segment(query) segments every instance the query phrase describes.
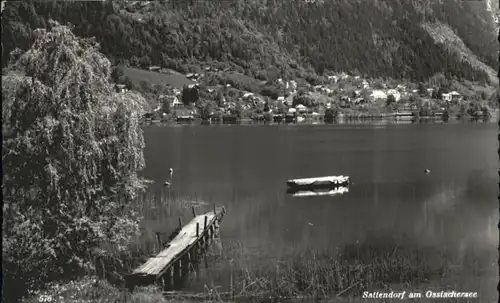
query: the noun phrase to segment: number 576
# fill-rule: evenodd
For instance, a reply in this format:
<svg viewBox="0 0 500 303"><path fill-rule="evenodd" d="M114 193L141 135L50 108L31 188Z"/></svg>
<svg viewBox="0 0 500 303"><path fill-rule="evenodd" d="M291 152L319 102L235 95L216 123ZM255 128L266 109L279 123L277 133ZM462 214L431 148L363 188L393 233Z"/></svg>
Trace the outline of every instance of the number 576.
<svg viewBox="0 0 500 303"><path fill-rule="evenodd" d="M39 302L52 302L52 296L48 295L40 295L38 299Z"/></svg>

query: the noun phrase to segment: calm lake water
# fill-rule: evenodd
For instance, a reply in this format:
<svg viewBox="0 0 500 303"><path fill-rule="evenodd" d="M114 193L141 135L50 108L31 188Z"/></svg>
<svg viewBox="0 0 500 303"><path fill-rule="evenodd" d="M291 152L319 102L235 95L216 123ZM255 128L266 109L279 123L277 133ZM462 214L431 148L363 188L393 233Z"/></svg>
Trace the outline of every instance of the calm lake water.
<svg viewBox="0 0 500 303"><path fill-rule="evenodd" d="M238 241L250 252L271 258L276 258L288 252L330 248L366 241L371 237L386 236L404 237L417 244L455 247L456 256L462 257L472 249L480 256L490 258L492 271L497 273L495 249L498 242L498 228L497 171L498 165L497 124L422 124L375 126L371 125L338 125L188 126L166 127L152 126L145 129L146 150L145 155L147 166L143 175L157 183L157 191L168 178L168 168L175 168L172 190L176 196L197 199L208 203L226 207L227 213L221 228L222 243ZM327 176L330 175L349 175L353 183L348 192L338 196L296 197L286 193L286 180L295 178ZM495 291L496 283L483 286ZM429 169L431 174L425 174L423 169Z"/></svg>

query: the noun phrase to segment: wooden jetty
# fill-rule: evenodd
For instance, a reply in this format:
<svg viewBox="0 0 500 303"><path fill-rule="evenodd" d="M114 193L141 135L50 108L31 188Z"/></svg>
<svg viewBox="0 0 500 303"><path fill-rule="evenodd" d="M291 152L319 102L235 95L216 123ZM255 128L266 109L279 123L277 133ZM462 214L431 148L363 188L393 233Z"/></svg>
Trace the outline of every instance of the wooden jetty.
<svg viewBox="0 0 500 303"><path fill-rule="evenodd" d="M294 197L302 197L323 196L335 196L344 194L349 192L349 187L348 187L343 186L332 189L324 190L301 190L297 191L290 188L287 192L293 196Z"/></svg>
<svg viewBox="0 0 500 303"><path fill-rule="evenodd" d="M197 216L193 206L193 219L181 228L181 218L179 218L180 231L165 247L158 255L150 258L142 265L137 268L130 274L125 277L127 288L131 290L136 286L143 286L153 284L159 285L165 290L170 290L180 287L189 273L190 269L197 269L200 257L206 250L211 241L218 235L218 230L222 219L226 212L224 207L216 209L215 206L213 211Z"/></svg>
<svg viewBox="0 0 500 303"><path fill-rule="evenodd" d="M350 184L350 178L347 176L327 176L325 177L310 178L296 179L288 180L287 185L291 188L299 190L302 189L327 188L333 188L342 186L346 186Z"/></svg>

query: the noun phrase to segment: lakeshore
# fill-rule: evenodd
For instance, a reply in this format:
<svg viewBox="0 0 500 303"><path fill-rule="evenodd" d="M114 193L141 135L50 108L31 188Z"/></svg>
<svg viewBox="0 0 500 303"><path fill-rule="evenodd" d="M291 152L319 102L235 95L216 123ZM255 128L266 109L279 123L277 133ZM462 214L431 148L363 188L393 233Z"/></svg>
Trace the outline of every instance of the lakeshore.
<svg viewBox="0 0 500 303"><path fill-rule="evenodd" d="M147 166L145 176L156 181L148 190L149 195L136 203L142 215L141 235L129 249L135 257L120 257L123 262L131 264L117 272L125 273L142 262L140 257L154 254L158 251L154 231L167 233L177 227L177 216L190 217L193 204L200 213L211 209L212 202L227 205L228 216L220 231L223 250L212 250L207 256L207 267L201 266L199 278L191 277L183 288L169 293L156 289L139 289L131 294L101 282L99 298L109 298L108 292L126 302L150 302L154 297L163 302L234 301L261 302L266 298L289 298L290 302L329 297L339 302L360 300L364 291L422 291L424 298L419 302L426 302L425 291L475 291L484 303L496 296L494 267L496 252L495 171L491 169L495 163L494 124L452 124L447 125L425 124L416 127L388 125L384 132L372 132L378 127L372 124L362 128L346 128L341 125L319 125L314 129L301 125L271 128L216 128L197 126L185 128L145 128L145 137L148 147L145 151ZM283 181L289 177L325 175L330 172L340 172L352 177L354 184L347 193L339 196L314 196L297 200L287 193ZM176 167L172 188L166 189L161 185L167 174L162 166ZM165 138L177 138L175 147L167 144ZM224 165L228 161L238 162L240 167ZM421 170L428 166L432 172L426 176ZM251 149L257 142L266 148ZM194 155L182 154L186 150L196 151ZM288 154L280 152L286 147Z"/></svg>
<svg viewBox="0 0 500 303"><path fill-rule="evenodd" d="M161 120L143 120L141 124L145 127L156 126L189 126L210 125L214 126L223 125L322 125L367 124L377 125L392 124L411 124L434 123L497 123L499 115L497 110L492 116L486 118L462 117L464 118L454 117L444 118L440 115L429 117L423 117L407 116L401 117L396 114L380 116L376 117L372 116L342 117L331 122L327 122L323 119L306 116L302 119L294 117L288 121L280 116L274 118L272 122L264 119L233 119L226 121L204 121L200 119L179 120L175 121Z"/></svg>

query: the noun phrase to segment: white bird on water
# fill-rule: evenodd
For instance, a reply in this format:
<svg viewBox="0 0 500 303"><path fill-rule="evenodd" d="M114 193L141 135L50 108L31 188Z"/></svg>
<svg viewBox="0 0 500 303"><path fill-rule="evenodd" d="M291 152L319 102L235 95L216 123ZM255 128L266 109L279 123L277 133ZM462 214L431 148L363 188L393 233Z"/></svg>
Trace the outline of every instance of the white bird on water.
<svg viewBox="0 0 500 303"><path fill-rule="evenodd" d="M426 174L430 173L430 170L429 169L425 169L424 172Z"/></svg>
<svg viewBox="0 0 500 303"><path fill-rule="evenodd" d="M167 181L165 181L164 186L169 187L172 185L173 170L171 167L169 170L169 180Z"/></svg>

